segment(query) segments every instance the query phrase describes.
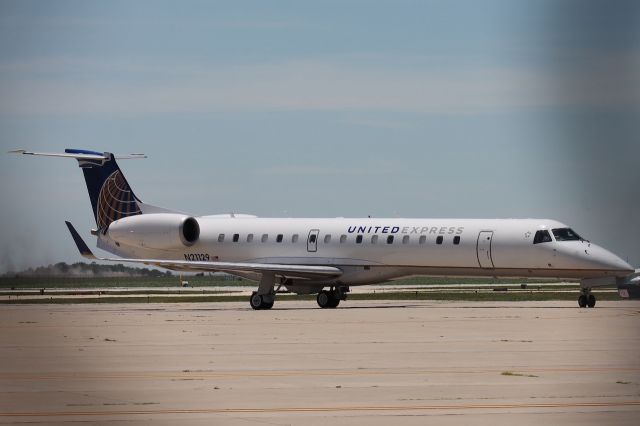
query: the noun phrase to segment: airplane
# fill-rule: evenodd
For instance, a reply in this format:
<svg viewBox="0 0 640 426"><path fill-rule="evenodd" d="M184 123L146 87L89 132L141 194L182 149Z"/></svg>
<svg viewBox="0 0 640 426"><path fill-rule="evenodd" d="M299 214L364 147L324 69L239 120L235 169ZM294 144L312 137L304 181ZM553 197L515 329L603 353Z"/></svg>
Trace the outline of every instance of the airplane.
<svg viewBox="0 0 640 426"><path fill-rule="evenodd" d="M306 218L263 218L246 214L222 214L196 216L147 204L136 196L115 160L145 158L144 153L115 157L112 153L68 148L63 154L18 150L9 152L26 155L74 158L83 171L96 223L90 233L97 238L97 247L118 257L96 257L70 222L65 222L82 257L101 261L142 263L176 271L207 272L223 272L259 282L248 300L254 310L271 309L281 288L296 294L316 294L317 304L322 308L335 308L346 299L351 287L377 283L412 276L543 278L580 279L579 307L595 307L596 299L591 288L624 283L634 272L633 267L614 254L582 237L562 222L545 219L488 219Z"/></svg>

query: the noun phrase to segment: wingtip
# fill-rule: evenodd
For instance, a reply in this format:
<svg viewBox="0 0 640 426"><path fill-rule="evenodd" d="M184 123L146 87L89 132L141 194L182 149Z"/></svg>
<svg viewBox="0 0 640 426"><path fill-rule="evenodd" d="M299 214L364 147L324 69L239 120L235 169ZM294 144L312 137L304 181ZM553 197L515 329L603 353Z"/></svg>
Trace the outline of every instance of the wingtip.
<svg viewBox="0 0 640 426"><path fill-rule="evenodd" d="M87 245L76 230L74 226L68 221L65 221L66 226L67 226L76 245L81 255L86 258L91 259L96 259L95 255L91 251Z"/></svg>

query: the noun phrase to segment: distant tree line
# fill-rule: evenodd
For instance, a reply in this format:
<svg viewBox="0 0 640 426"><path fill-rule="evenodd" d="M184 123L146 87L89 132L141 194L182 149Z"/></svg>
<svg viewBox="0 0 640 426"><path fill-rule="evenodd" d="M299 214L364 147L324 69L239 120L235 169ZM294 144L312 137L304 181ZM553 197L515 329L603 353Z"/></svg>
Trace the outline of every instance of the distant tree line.
<svg viewBox="0 0 640 426"><path fill-rule="evenodd" d="M172 276L171 270L165 272L154 269L131 267L120 264L109 264L105 265L94 262L90 263L79 262L71 264L60 262L55 264L33 268L29 268L17 273L7 273L3 275L6 277L88 277L94 276L99 277L155 277Z"/></svg>

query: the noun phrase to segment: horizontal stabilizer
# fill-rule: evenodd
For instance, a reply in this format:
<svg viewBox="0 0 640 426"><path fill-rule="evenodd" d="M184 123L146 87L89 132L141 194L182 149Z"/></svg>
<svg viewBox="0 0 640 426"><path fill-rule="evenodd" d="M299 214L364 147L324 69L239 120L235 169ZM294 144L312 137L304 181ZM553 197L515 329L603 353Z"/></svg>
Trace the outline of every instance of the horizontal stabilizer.
<svg viewBox="0 0 640 426"><path fill-rule="evenodd" d="M64 153L33 152L21 149L10 151L7 153L39 156L43 156L67 158L73 158L77 160L84 160L105 161L109 160L110 157L108 153L102 153L93 151L76 149L66 149ZM138 159L147 158L146 154L130 154L126 155L121 155L115 156L115 160L126 159Z"/></svg>
<svg viewBox="0 0 640 426"><path fill-rule="evenodd" d="M342 275L342 271L337 267L307 265L229 262L193 261L150 259L106 258L95 257L91 251L70 222L66 223L80 253L83 257L96 260L112 262L118 262L139 263L161 267L174 270L208 272L244 273L248 272L257 273L273 273L280 276L292 278L313 279L334 278Z"/></svg>

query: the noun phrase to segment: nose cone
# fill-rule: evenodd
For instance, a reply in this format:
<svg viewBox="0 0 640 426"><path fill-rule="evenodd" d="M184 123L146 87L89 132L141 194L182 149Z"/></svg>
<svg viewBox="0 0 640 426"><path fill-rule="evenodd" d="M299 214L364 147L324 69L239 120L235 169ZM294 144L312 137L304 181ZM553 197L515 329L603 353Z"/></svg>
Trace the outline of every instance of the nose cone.
<svg viewBox="0 0 640 426"><path fill-rule="evenodd" d="M584 258L596 268L611 271L614 275L624 277L634 272L634 268L618 256L603 248L594 244L588 244L584 249Z"/></svg>

